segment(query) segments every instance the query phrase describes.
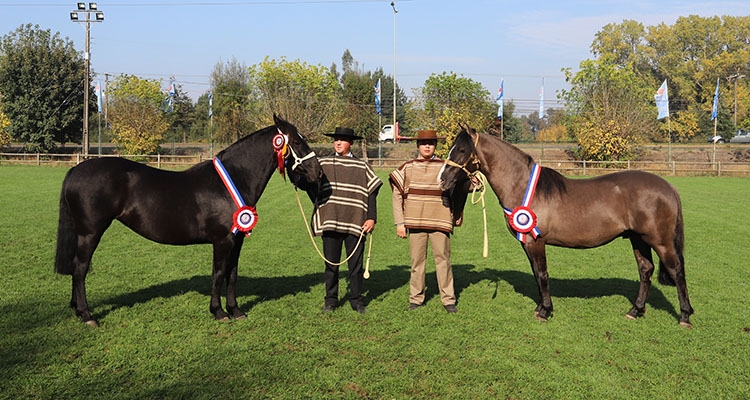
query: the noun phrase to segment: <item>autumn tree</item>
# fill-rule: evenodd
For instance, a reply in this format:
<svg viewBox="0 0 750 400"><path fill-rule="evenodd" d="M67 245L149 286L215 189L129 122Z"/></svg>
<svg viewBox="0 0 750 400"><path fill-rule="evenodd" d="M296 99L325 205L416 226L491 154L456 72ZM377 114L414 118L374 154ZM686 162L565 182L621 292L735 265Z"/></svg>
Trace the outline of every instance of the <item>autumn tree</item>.
<svg viewBox="0 0 750 400"><path fill-rule="evenodd" d="M45 152L55 147L56 142L64 143L81 140L82 114L82 101L84 88L91 91L90 79L84 79L84 62L82 56L75 50L73 42L67 39L62 39L58 33L40 29L38 25L27 24L4 36L0 42L0 92L3 96L2 111L11 122L6 131L14 140L24 143L26 151ZM89 107L96 104L92 101Z"/></svg>
<svg viewBox="0 0 750 400"><path fill-rule="evenodd" d="M335 76L328 68L318 65L310 65L299 60L288 61L284 58L273 60L266 57L263 62L250 67L249 72L250 105L251 109L250 115L253 123L258 126L266 126L272 124L272 115L276 113L292 123L312 141L322 139L324 133L331 132L342 115L341 102L341 87Z"/></svg>
<svg viewBox="0 0 750 400"><path fill-rule="evenodd" d="M415 129L435 129L447 139L442 147L438 149L437 154L444 155L463 125L467 125L481 131L487 131L496 115L496 105L491 98L489 91L478 82L464 76L460 76L453 72L444 72L439 75L433 74L425 81L424 86L416 90L417 94L416 98L412 101L408 110L411 114L410 118Z"/></svg>
<svg viewBox="0 0 750 400"><path fill-rule="evenodd" d="M161 90L161 82L157 80L149 80L130 75L120 75L108 86L108 93L110 97L110 109L109 113L113 143L123 152L130 155L143 155L156 153L169 126L162 107L166 93Z"/></svg>
<svg viewBox="0 0 750 400"><path fill-rule="evenodd" d="M6 115L1 111L2 107L1 106L1 100L0 102L0 149L4 148L10 145L11 141L11 137L7 130L10 125L10 121Z"/></svg>

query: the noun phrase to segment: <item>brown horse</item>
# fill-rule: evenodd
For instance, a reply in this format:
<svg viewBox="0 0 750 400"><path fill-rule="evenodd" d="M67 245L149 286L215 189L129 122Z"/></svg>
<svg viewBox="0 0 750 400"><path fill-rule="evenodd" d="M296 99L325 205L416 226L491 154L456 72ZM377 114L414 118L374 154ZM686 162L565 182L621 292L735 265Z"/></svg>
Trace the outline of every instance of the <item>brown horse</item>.
<svg viewBox="0 0 750 400"><path fill-rule="evenodd" d="M659 257L659 280L661 284L676 285L681 313L679 324L691 328L689 317L693 313L686 285L683 253L684 237L681 201L675 188L658 176L640 171L624 171L588 179L567 179L555 170L538 166L529 155L510 144L492 136L465 129L457 136L441 173L442 189L451 191L465 186L465 182L481 172L495 193L506 214L509 229L521 243L528 258L539 289L540 301L534 312L538 319L545 320L552 314L553 308L549 289L545 245L573 248L592 248L606 244L618 237L628 238L631 242L640 274L640 286L633 308L625 315L632 319L643 315L654 269L652 248Z"/></svg>

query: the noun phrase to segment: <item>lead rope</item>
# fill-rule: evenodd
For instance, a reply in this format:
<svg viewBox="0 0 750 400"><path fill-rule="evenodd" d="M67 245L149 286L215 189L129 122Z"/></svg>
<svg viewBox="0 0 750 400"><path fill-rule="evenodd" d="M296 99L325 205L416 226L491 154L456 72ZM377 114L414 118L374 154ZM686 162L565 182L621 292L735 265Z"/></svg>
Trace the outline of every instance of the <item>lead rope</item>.
<svg viewBox="0 0 750 400"><path fill-rule="evenodd" d="M482 255L484 259L488 257L488 233L485 200L485 195L487 183L487 179L485 175L478 170L477 170L470 174L469 176L474 187L472 191L471 201L473 206L474 205L481 201L482 205L483 221L483 251ZM479 199L475 200L476 192L479 192Z"/></svg>
<svg viewBox="0 0 750 400"><path fill-rule="evenodd" d="M342 261L337 263L332 262L323 255L314 239L312 232L307 222L301 202L298 190L295 189L295 193L297 201L301 214L302 218L307 230L308 234L315 249L319 256L327 263L331 265L339 266L347 262L354 254L354 252L348 255L348 257ZM371 237L368 249L366 267L365 265L364 278L368 280L370 275L369 270L369 264L372 246L372 239ZM363 229L360 233L358 241L354 249L358 248L361 241L365 234Z"/></svg>

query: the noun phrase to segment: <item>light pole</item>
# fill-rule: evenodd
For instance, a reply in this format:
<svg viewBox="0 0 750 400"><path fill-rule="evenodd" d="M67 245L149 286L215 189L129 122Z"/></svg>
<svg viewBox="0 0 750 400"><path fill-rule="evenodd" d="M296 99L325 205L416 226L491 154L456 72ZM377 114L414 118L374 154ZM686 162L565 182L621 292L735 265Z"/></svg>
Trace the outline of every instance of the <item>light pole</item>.
<svg viewBox="0 0 750 400"><path fill-rule="evenodd" d="M393 49L394 47L393 64L393 118L393 123L392 128L397 136L399 133L396 126L396 15L398 11L395 7L395 3L393 0L390 4L393 10L393 38L394 42ZM395 139L398 139L396 135Z"/></svg>
<svg viewBox="0 0 750 400"><path fill-rule="evenodd" d="M104 19L104 13L98 10L98 5L94 2L88 3L88 8L86 2L78 2L76 10L70 12L70 20L84 25L86 33L85 41L84 62L85 66L84 71L83 120L83 153L86 158L89 154L89 142L88 127L90 76L90 22L102 22ZM86 14L85 20L80 20L79 14ZM94 14L94 19L91 19L91 14Z"/></svg>
<svg viewBox="0 0 750 400"><path fill-rule="evenodd" d="M730 76L725 79L730 80L734 80L734 129L738 128L737 127L736 119L737 111L737 101L736 97L737 85L737 80L745 77L745 75L742 75L738 73L735 74Z"/></svg>

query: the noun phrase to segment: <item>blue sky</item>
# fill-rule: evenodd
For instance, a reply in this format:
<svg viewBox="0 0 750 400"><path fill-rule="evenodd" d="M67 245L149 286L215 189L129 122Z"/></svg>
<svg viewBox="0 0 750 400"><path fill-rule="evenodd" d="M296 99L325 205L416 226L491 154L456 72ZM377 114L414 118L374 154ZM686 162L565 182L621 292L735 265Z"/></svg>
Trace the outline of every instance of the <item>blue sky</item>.
<svg viewBox="0 0 750 400"><path fill-rule="evenodd" d="M209 89L209 74L217 63L235 58L248 66L259 63L265 58L295 60L328 67L334 62L340 67L342 53L348 48L361 68L371 71L381 67L387 75L394 71L394 13L389 0L320 0L212 1L166 0L129 2L119 1L97 3L106 16L103 23L92 24L91 33L92 68L104 83L106 73L111 75L130 74L150 79L162 79L165 90L172 75L194 99ZM703 0L639 0L501 1L479 0L450 1L440 0L395 0L396 76L398 83L410 96L412 88L421 87L430 74L451 71L482 83L494 97L504 77L504 100L515 100L519 112L526 114L539 108L539 87L544 79L544 107L554 106L556 91L567 87L561 69L569 67L576 70L580 61L591 57L589 49L595 35L604 25L632 19L649 26L665 23L671 26L679 16L750 15L750 0L707 1ZM68 18L77 3L72 1L0 0L0 34L5 35L26 23L37 24L71 39L80 51L85 47L85 29Z"/></svg>

